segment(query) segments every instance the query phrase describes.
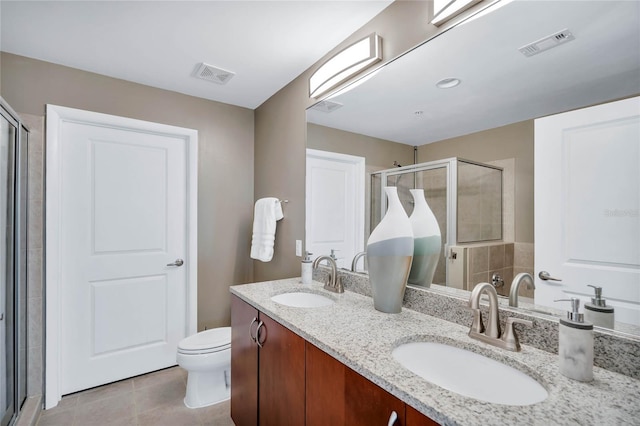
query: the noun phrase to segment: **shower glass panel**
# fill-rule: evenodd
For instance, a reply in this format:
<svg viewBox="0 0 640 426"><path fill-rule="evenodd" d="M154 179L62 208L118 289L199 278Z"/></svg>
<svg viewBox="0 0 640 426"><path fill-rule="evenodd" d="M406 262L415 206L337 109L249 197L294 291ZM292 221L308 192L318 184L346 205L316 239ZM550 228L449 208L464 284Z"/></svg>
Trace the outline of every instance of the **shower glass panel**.
<svg viewBox="0 0 640 426"><path fill-rule="evenodd" d="M459 244L502 239L502 169L492 166L456 158L450 158L441 160L390 169L372 173L371 216L370 230L374 229L380 221L387 209L386 197L383 190L385 186L397 187L400 200L408 215L413 212L413 198L409 190L416 188L425 190L425 197L438 222L442 238L442 249L440 258L432 284L447 285L449 247Z"/></svg>
<svg viewBox="0 0 640 426"><path fill-rule="evenodd" d="M15 349L14 340L14 239L13 233L14 227L14 177L15 149L17 137L16 126L3 116L0 116L0 421L3 426L9 423L15 411L14 390L15 365L14 360Z"/></svg>
<svg viewBox="0 0 640 426"><path fill-rule="evenodd" d="M26 385L27 367L26 363L27 343L27 220L28 144L28 130L22 126L17 115L0 99L0 426L6 426L14 422L26 397Z"/></svg>
<svg viewBox="0 0 640 426"><path fill-rule="evenodd" d="M459 160L458 164L457 207L457 237L458 243L467 243L483 241L502 240L502 170L490 167L486 165Z"/></svg>
<svg viewBox="0 0 640 426"><path fill-rule="evenodd" d="M365 231L366 236L365 245L370 233L381 220L381 209L380 209L382 189L382 183L381 174L371 174L370 189L369 218L369 228Z"/></svg>
<svg viewBox="0 0 640 426"><path fill-rule="evenodd" d="M26 399L27 393L27 303L28 298L27 289L27 229L28 177L28 149L29 133L24 126L20 126L20 134L17 152L17 171L15 175L19 177L16 183L17 204L15 233L16 233L15 243L17 258L15 262L16 268L16 276L15 281L18 293L16 302L18 323L17 328L18 336L17 340L18 349L17 368L18 372L16 389L17 393L17 400L19 404Z"/></svg>
<svg viewBox="0 0 640 426"><path fill-rule="evenodd" d="M444 247L447 242L447 224L448 214L447 191L447 167L442 166L418 172L416 172L418 187L425 190L425 197L429 206L436 218L440 229L442 240L442 249L440 253L440 258L437 265L433 280L433 284L446 285L446 260Z"/></svg>

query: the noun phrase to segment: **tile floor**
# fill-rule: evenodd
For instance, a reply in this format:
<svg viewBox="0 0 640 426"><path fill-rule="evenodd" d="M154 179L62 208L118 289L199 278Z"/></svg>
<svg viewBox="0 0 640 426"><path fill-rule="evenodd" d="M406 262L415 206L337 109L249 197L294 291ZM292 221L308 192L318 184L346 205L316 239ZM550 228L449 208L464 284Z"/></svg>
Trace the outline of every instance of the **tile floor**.
<svg viewBox="0 0 640 426"><path fill-rule="evenodd" d="M215 405L198 409L188 409L183 403L186 387L186 371L178 366L65 396L55 408L43 411L36 426L234 426L230 416L229 401Z"/></svg>

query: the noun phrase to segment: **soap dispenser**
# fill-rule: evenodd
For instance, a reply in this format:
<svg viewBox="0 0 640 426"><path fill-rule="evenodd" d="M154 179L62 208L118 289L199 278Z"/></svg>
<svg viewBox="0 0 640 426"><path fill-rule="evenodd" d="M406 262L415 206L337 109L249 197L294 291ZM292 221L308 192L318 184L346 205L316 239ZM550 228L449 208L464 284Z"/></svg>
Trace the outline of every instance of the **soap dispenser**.
<svg viewBox="0 0 640 426"><path fill-rule="evenodd" d="M303 259L301 263L301 269L302 285L310 285L312 281L313 263L310 257L313 254L305 250Z"/></svg>
<svg viewBox="0 0 640 426"><path fill-rule="evenodd" d="M606 305L606 300L602 298L602 287L590 285L589 286L595 288L595 297L591 299L592 303L586 303L584 315L587 322L591 322L595 326L603 327L611 329L614 329L614 307Z"/></svg>
<svg viewBox="0 0 640 426"><path fill-rule="evenodd" d="M593 324L585 322L583 313L579 313L580 299L577 298L563 299L555 301L571 301L572 310L567 313L567 319L561 318L559 328L559 370L563 375L572 379L584 382L593 381L593 375L594 344L593 331Z"/></svg>

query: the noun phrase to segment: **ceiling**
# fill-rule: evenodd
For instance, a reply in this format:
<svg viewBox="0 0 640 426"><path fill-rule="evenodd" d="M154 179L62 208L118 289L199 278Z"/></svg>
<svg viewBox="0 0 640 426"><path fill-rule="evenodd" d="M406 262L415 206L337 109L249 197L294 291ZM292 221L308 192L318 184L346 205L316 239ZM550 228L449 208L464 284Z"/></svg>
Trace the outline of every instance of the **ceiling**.
<svg viewBox="0 0 640 426"><path fill-rule="evenodd" d="M288 1L14 1L1 0L0 5L1 23L0 44L3 51L168 90L234 105L254 109L311 66L332 49L389 5L393 0L321 1L304 0ZM201 62L232 72L236 74L224 85L192 77Z"/></svg>
<svg viewBox="0 0 640 426"><path fill-rule="evenodd" d="M364 83L329 98L343 106L329 113L314 109L308 109L308 121L321 125L416 146L543 116L634 95L640 94L640 1L507 1L503 0L494 10L477 19L470 20L429 41L397 60L383 67ZM523 55L518 48L565 29L571 31L575 39L530 57ZM463 82L458 86L447 90L437 88L434 84L442 78L456 77Z"/></svg>

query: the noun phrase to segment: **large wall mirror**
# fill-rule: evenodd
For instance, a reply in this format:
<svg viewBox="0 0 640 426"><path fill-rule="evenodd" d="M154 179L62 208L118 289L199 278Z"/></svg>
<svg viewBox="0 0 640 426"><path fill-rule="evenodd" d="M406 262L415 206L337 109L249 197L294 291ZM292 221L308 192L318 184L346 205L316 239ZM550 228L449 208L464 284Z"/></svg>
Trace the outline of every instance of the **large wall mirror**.
<svg viewBox="0 0 640 426"><path fill-rule="evenodd" d="M435 166L444 161L465 160L488 167L474 172L470 181L478 182L491 170L494 198L460 186L455 200L461 200L465 191L477 197L444 205L444 215L451 223L440 224L447 230L474 232L472 218L484 203L493 206L501 202L500 230L485 240L465 242L443 236L442 265L430 288L452 287L465 292L478 282L489 282L497 272L504 284L497 292L507 297L512 278L522 271L536 276L536 290L521 289L520 295L531 302L520 306L557 315L565 306L555 309L535 304L541 282L537 279L540 267L534 258L536 238L541 228L534 215L534 200L538 200L534 159L535 119L640 95L640 3L625 1L500 1L479 14L472 16L307 110L307 208L306 243L317 256L334 250L340 266L349 269L354 255L364 249L368 235L378 219L376 199L382 185L398 186L399 193L406 188L424 188L428 201L446 192L446 171ZM622 291L602 292L614 305L640 306L640 253L630 260L635 282ZM630 177L634 205L625 207L631 228L640 230L638 195L640 189L638 161ZM638 332L640 310L631 307L619 328L624 332ZM572 294L588 302L593 290L586 283ZM430 166L418 173L410 173L416 164ZM640 134L631 148L640 153ZM495 169L501 172L501 185L495 183ZM337 200L329 203L329 194ZM470 205L466 212L460 205Z"/></svg>

